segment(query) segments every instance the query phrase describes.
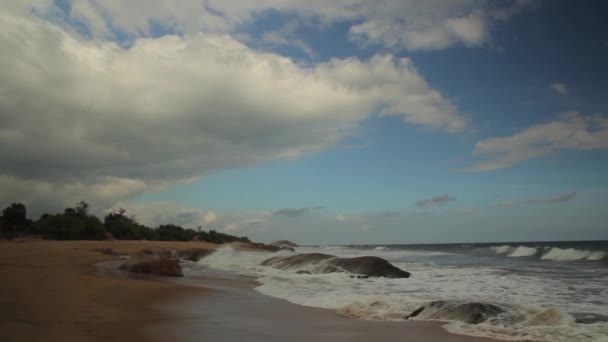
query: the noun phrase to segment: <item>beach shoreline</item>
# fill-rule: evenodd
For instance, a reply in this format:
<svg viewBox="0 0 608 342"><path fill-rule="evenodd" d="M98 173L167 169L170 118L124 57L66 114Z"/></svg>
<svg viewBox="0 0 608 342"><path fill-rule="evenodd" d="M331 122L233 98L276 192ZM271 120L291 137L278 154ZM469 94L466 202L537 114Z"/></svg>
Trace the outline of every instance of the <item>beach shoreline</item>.
<svg viewBox="0 0 608 342"><path fill-rule="evenodd" d="M395 322L381 321L363 321L340 316L331 310L307 307L263 295L254 290L256 283L250 279L196 278L129 277L119 271L104 272L100 264L108 261L119 263L117 257L98 253L96 248L111 248L120 253L132 253L145 247L165 247L181 249L195 247L216 248L220 246L197 242L118 241L110 242L88 241L53 241L36 240L23 242L0 242L0 273L5 274L3 288L0 292L0 341L90 341L99 340L160 341L168 338L181 341L226 341L242 338L252 341L296 340L366 341L380 339L386 341L403 340L406 335L408 341L450 341L454 342L491 341L490 339L451 334L444 330L440 322L418 321Z"/></svg>

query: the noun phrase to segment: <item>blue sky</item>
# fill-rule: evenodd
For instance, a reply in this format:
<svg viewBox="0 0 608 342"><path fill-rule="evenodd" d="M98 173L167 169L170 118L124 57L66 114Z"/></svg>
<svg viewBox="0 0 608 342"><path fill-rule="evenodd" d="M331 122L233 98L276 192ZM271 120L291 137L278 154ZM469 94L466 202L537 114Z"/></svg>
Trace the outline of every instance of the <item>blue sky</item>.
<svg viewBox="0 0 608 342"><path fill-rule="evenodd" d="M3 72L7 91L0 95L0 114L8 125L0 134L5 149L21 153L1 164L0 181L10 195L0 197L1 202L24 201L36 215L86 198L100 214L122 206L146 224L174 223L216 229L265 241L286 238L305 243L413 243L588 239L608 239L608 217L603 209L608 200L608 24L608 5L601 1L455 1L451 2L389 1L380 7L372 1L296 2L263 1L254 3L199 1L164 2L67 1L8 2L1 21L5 32L0 42L12 51L0 53L0 65L15 72ZM37 137L36 143L19 137Z"/></svg>

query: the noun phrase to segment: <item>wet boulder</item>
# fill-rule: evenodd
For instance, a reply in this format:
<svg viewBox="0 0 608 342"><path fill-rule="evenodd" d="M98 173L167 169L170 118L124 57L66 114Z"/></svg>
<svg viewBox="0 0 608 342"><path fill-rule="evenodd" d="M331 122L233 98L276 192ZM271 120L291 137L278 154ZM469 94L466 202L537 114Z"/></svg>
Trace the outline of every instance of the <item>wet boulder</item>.
<svg viewBox="0 0 608 342"><path fill-rule="evenodd" d="M363 257L345 258L335 258L327 261L328 264L344 271L354 274L370 277L401 278L407 278L411 275L409 272L402 270L394 266L384 259L373 256L361 256Z"/></svg>
<svg viewBox="0 0 608 342"><path fill-rule="evenodd" d="M187 249L179 250L176 254L180 259L192 261L196 262L214 252L212 250L204 248L189 248Z"/></svg>
<svg viewBox="0 0 608 342"><path fill-rule="evenodd" d="M387 261L381 258L369 256L350 258L339 258L333 255L318 253L304 253L294 255L273 257L262 262L261 266L270 266L274 268L285 270L296 270L304 268L313 269L312 273L322 274L340 272L350 273L361 278L370 277L403 278L410 277L409 273L394 266Z"/></svg>
<svg viewBox="0 0 608 342"><path fill-rule="evenodd" d="M235 250L248 251L257 251L276 252L282 249L280 248L282 247L272 245L268 245L261 243L233 243L232 245Z"/></svg>
<svg viewBox="0 0 608 342"><path fill-rule="evenodd" d="M140 255L138 256L133 256L122 264L119 269L123 271L140 274L150 274L162 276L184 277L183 272L177 260L172 259L156 255Z"/></svg>
<svg viewBox="0 0 608 342"><path fill-rule="evenodd" d="M425 319L454 320L470 324L477 324L485 322L490 319L506 313L507 309L501 306L493 304L477 302L468 302L446 301L433 301L417 309L409 315L405 317L407 319L419 316Z"/></svg>
<svg viewBox="0 0 608 342"><path fill-rule="evenodd" d="M293 248L295 247L299 247L296 243L286 240L276 240L278 241L271 242L270 245L272 245L282 247L289 247Z"/></svg>
<svg viewBox="0 0 608 342"><path fill-rule="evenodd" d="M318 253L304 253L288 256L283 256L275 257L265 260L260 264L263 266L271 266L275 268L284 270L302 268L300 267L311 266L316 265L326 260L330 259L335 258L335 256L326 254Z"/></svg>

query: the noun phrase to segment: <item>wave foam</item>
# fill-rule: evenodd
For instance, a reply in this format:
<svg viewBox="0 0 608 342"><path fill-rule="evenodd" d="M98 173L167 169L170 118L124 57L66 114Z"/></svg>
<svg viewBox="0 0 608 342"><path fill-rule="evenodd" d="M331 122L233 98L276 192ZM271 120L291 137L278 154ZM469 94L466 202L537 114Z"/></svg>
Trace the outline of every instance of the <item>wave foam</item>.
<svg viewBox="0 0 608 342"><path fill-rule="evenodd" d="M275 254L256 252L238 252L228 248L224 248L201 260L197 265L256 277L259 284L255 291L297 304L334 310L342 315L360 319L383 320L401 320L425 303L438 300L449 300L469 302L508 303L510 314L479 324L468 324L457 321L449 321L445 328L451 332L466 335L490 337L511 340L555 341L598 341L598 336L608 336L608 322L599 322L588 324L575 323L571 316L556 307L561 307L575 313L593 312L608 316L608 307L597 304L605 294L605 278L595 277L576 283L566 282L558 278L540 278L505 272L499 268L474 266L454 266L412 262L398 250L388 251L366 251L371 254L396 254L402 259L393 264L407 271L412 271L412 277L407 279L354 279L344 273L320 274L298 274L296 270L281 270L258 265L264 260L276 255L288 255L292 253ZM508 251L513 255L519 248L519 254L531 255L531 249L538 253L540 249L521 246ZM308 248L310 252L321 252L322 248ZM349 254L357 252L350 249L346 249L340 253ZM414 319L426 319L422 316Z"/></svg>
<svg viewBox="0 0 608 342"><path fill-rule="evenodd" d="M538 251L536 247L533 247L519 246L507 256L512 257L527 257L534 256Z"/></svg>
<svg viewBox="0 0 608 342"><path fill-rule="evenodd" d="M540 258L543 260L565 261L586 260L590 260L595 261L604 259L608 255L604 252L600 251L580 250L572 248L564 249L553 247L545 254Z"/></svg>
<svg viewBox="0 0 608 342"><path fill-rule="evenodd" d="M489 248L498 254L506 254L510 252L513 248L511 246L507 245L502 245L504 246L493 246Z"/></svg>

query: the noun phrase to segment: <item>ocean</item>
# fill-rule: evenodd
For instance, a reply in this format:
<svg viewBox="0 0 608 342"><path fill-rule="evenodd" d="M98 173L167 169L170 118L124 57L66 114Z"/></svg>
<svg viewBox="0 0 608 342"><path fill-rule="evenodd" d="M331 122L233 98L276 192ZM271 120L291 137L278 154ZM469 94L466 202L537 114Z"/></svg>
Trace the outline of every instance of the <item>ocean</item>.
<svg viewBox="0 0 608 342"><path fill-rule="evenodd" d="M501 307L506 311L480 324L463 323L459 318L440 309L426 311L412 319L438 319L448 322L444 327L452 333L519 341L608 341L608 241L576 241L572 242L530 242L404 245L315 246L297 247L295 252L282 251L273 254L258 252L238 252L228 247L219 250L186 270L189 274L228 277L254 277L259 284L255 289L260 293L301 305L330 309L343 316L367 320L403 320L415 310L433 301L441 300L456 303L488 303ZM410 273L412 277L400 279L376 278L358 278L346 273L319 274L314 268L296 269L281 270L259 264L272 256L297 254L298 253L323 253L342 257L377 256Z"/></svg>

